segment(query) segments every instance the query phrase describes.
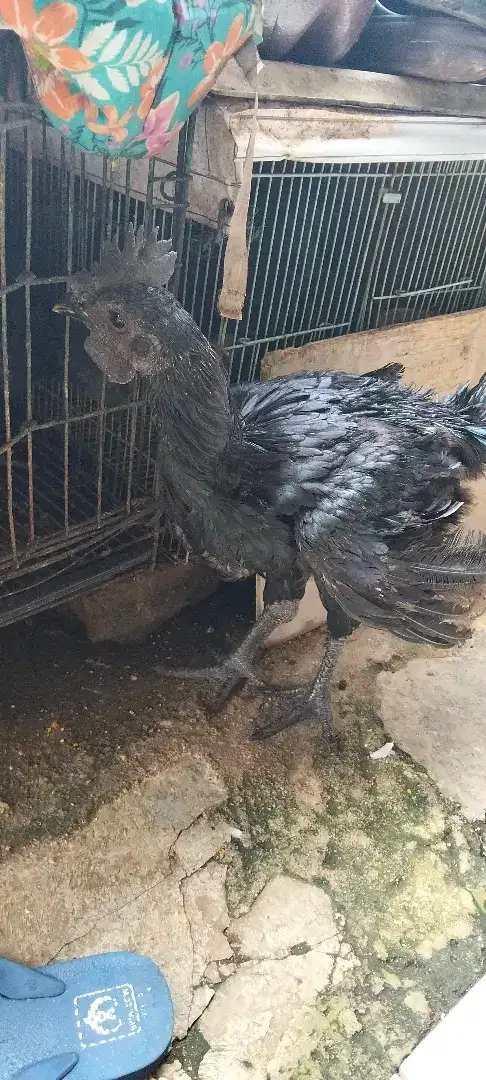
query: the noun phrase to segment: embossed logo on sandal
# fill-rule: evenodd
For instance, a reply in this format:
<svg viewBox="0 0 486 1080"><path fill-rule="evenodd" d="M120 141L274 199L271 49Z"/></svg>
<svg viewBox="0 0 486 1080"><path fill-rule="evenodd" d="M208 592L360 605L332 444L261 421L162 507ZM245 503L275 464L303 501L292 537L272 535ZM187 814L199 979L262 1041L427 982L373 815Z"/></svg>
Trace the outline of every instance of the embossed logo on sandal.
<svg viewBox="0 0 486 1080"><path fill-rule="evenodd" d="M133 986L129 984L123 984L119 986L102 989L78 996L74 1000L74 1009L79 1039L83 1049L100 1045L136 1035L141 1031L140 1015Z"/></svg>

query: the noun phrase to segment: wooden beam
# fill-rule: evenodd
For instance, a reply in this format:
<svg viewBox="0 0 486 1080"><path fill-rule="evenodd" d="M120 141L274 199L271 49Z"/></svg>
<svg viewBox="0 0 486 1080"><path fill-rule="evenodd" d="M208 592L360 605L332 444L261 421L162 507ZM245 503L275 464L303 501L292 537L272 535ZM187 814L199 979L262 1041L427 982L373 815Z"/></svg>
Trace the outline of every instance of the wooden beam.
<svg viewBox="0 0 486 1080"><path fill-rule="evenodd" d="M438 116L471 117L486 118L486 85L452 84L368 72L266 61L258 76L258 93L261 101L313 105L333 105ZM233 60L224 69L211 93L218 97L253 100L255 91Z"/></svg>
<svg viewBox="0 0 486 1080"><path fill-rule="evenodd" d="M486 331L486 307L468 311L430 318L362 332L343 335L297 347L268 353L262 361L261 378L267 379L296 373L300 371L339 370L359 375L387 363L398 362L405 366L404 381L446 394L465 381L475 382L486 368L483 343Z"/></svg>

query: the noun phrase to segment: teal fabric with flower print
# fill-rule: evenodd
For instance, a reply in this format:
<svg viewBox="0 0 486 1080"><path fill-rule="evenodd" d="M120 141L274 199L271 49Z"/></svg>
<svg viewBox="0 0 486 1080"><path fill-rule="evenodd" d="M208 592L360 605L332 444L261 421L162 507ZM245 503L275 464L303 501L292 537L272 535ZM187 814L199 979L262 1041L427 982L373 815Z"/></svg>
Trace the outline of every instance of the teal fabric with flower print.
<svg viewBox="0 0 486 1080"><path fill-rule="evenodd" d="M160 155L171 138L179 131L194 108L210 89L225 63L253 35L256 11L252 0L132 0L0 0L0 27L16 31L23 42L40 102L53 125L82 150L108 155L136 157Z"/></svg>

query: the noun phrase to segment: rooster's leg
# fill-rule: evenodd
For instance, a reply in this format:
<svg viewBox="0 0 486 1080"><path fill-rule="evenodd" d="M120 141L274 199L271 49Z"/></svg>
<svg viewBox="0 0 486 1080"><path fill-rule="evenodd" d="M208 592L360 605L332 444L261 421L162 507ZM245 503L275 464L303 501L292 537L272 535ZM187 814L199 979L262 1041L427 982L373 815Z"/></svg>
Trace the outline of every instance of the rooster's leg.
<svg viewBox="0 0 486 1080"><path fill-rule="evenodd" d="M244 639L240 646L224 661L220 665L203 669L190 669L168 670L158 666L157 671L164 676L205 683L211 687L211 694L207 707L211 713L217 713L240 684L245 681L250 681L257 685L262 685L253 672L253 666L267 637L279 626L292 620L298 612L299 600L285 599L269 605Z"/></svg>
<svg viewBox="0 0 486 1080"><path fill-rule="evenodd" d="M278 687L268 688L267 692L269 699L266 722L254 731L251 737L256 740L264 740L287 728L302 722L310 721L322 725L329 741L333 741L334 737L330 691L330 682L346 638L334 638L328 634L327 646L316 677L313 682L308 685L287 690Z"/></svg>
<svg viewBox="0 0 486 1080"><path fill-rule="evenodd" d="M326 592L324 586L317 582L321 598L327 611L326 645L324 654L315 679L309 684L287 690L280 687L268 688L269 701L265 722L253 732L252 739L263 740L285 729L301 722L309 721L320 724L330 742L334 740L330 687L335 669L344 644L353 631L357 624L346 615L334 602Z"/></svg>

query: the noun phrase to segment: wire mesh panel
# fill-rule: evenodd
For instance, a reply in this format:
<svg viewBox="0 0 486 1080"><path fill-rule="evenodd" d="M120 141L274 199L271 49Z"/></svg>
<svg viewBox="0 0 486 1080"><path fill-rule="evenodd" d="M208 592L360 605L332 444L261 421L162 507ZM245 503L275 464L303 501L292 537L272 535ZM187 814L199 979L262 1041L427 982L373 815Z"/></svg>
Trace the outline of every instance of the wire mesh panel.
<svg viewBox="0 0 486 1080"><path fill-rule="evenodd" d="M71 271L91 264L99 255L102 235L111 235L122 241L129 222L151 228L156 219L165 237L171 236L171 212L159 209L155 215L151 198L157 163L151 163L146 199L134 199L130 187L130 167L127 163L125 191L113 189L106 161L101 185L87 178L85 158L62 141L59 162L48 159L46 133L27 106L5 107L0 122L0 324L2 351L2 414L0 418L0 625L67 597L92 582L104 580L121 569L155 561L159 553L179 553L161 519L162 507L156 476L157 436L147 404L144 384L140 381L127 388L110 387L97 371L84 350L82 330L51 312Z"/></svg>
<svg viewBox="0 0 486 1080"><path fill-rule="evenodd" d="M485 235L486 231L486 163L475 161L412 163L389 173L389 181L382 196L383 209L377 220L376 238L361 301L359 327L367 328L407 321L473 308L484 302L484 286L486 267Z"/></svg>
<svg viewBox="0 0 486 1080"><path fill-rule="evenodd" d="M476 307L485 303L486 267L486 160L401 163L313 164L298 162L259 162L254 174L250 218L250 277L243 320L226 327L224 341L231 355L231 374L234 381L251 380L258 375L260 361L267 350L288 347L348 333Z"/></svg>

